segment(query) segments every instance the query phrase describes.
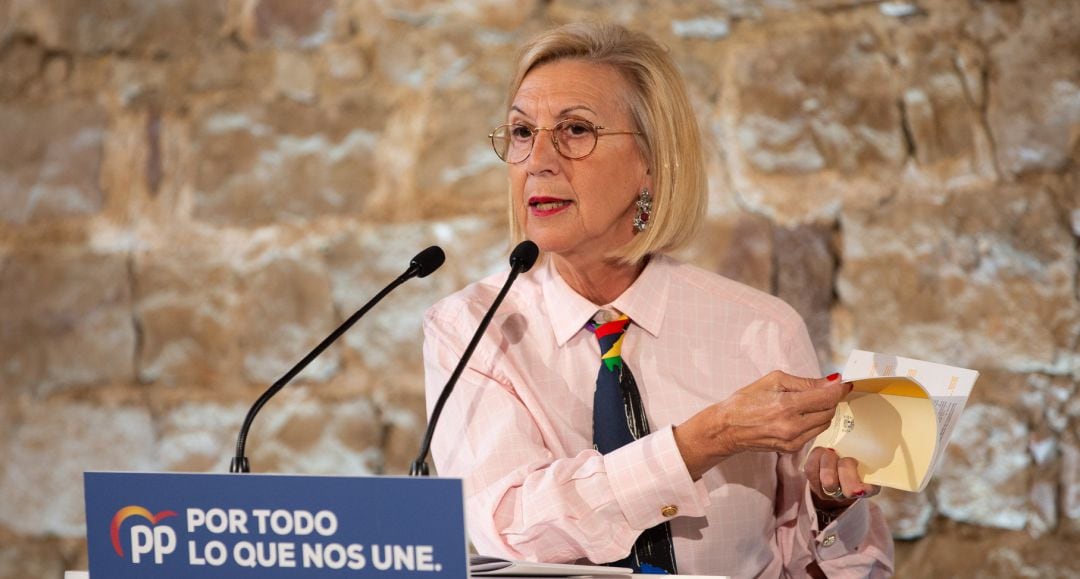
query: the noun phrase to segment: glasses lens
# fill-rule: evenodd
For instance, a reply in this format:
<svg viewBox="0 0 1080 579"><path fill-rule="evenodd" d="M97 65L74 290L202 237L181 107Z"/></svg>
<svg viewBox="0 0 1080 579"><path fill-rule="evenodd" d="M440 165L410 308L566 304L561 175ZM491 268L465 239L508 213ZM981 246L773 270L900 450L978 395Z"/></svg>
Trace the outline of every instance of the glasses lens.
<svg viewBox="0 0 1080 579"><path fill-rule="evenodd" d="M560 122L555 125L553 132L558 143L558 150L566 157L572 159L582 158L590 154L595 148L597 141L597 135L595 126L584 120L569 119Z"/></svg>
<svg viewBox="0 0 1080 579"><path fill-rule="evenodd" d="M517 163L525 159L531 151L533 139L533 132L529 127L518 124L503 125L495 129L491 135L492 146L499 158L508 163Z"/></svg>

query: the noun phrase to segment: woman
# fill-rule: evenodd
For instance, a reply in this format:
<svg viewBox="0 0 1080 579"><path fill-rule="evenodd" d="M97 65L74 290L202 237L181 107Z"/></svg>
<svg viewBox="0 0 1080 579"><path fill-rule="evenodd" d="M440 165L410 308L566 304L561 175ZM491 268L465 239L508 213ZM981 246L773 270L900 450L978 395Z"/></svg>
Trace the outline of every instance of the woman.
<svg viewBox="0 0 1080 579"><path fill-rule="evenodd" d="M432 453L440 474L465 478L470 536L480 553L547 562L619 563L647 572L744 576L875 576L891 574L892 542L878 509L864 500L879 490L858 480L855 461L816 448L804 463L806 444L826 428L847 388L836 375L820 379L816 359L802 320L789 306L767 294L678 262L665 255L692 238L705 212L706 189L700 139L681 77L666 52L646 36L616 26L578 24L543 33L523 50L510 91L507 121L490 135L497 154L509 165L512 236L536 241L547 259L517 281L477 349L444 410ZM429 410L506 275L478 282L434 305L426 315L424 349Z"/></svg>

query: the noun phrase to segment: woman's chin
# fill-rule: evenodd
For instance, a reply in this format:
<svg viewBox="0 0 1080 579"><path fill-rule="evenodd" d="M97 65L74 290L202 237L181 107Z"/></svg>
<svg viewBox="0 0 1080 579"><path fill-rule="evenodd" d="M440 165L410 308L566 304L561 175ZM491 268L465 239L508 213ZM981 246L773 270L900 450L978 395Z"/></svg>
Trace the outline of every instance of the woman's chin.
<svg viewBox="0 0 1080 579"><path fill-rule="evenodd" d="M542 252L554 254L558 255L569 250L573 246L565 235L561 235L557 232L553 232L542 228L531 228L526 231L526 237L537 245Z"/></svg>

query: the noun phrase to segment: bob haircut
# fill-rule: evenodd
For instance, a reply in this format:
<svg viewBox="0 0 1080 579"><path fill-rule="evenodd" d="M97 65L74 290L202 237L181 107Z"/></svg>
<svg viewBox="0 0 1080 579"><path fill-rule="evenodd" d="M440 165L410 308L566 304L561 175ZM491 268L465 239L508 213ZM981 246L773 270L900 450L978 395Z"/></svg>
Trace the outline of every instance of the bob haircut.
<svg viewBox="0 0 1080 579"><path fill-rule="evenodd" d="M628 30L618 25L602 23L572 23L538 34L522 49L508 93L507 111L527 73L543 64L568 59L612 66L627 80L630 90L624 99L638 130L644 134L635 137L653 180L652 207L647 228L626 245L608 257L627 263L637 263L651 254L673 251L685 245L699 230L707 208L707 189L700 133L682 77L667 51L646 34ZM522 241L526 235L517 221L512 198L509 209L511 233L514 244Z"/></svg>

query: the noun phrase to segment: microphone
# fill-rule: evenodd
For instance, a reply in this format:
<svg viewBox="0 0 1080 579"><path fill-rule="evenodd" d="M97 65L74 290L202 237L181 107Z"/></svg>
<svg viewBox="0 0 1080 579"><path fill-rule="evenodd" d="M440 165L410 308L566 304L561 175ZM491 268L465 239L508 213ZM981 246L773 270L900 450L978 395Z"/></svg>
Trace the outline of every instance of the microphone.
<svg viewBox="0 0 1080 579"><path fill-rule="evenodd" d="M245 419L238 436L235 455L230 466L230 473L250 473L250 465L245 453L245 448L248 432L256 415L263 406L311 362L343 334L377 303L394 289L406 281L414 277L425 277L440 267L445 262L445 255L442 249L437 246L431 246L417 254L411 261L408 269L344 322L293 367L262 394L250 409Z"/></svg>
<svg viewBox="0 0 1080 579"><path fill-rule="evenodd" d="M518 244L511 253L510 260L511 272L492 305L485 315L472 339L465 350L459 363L445 385L435 405L418 455L410 467L410 476L429 476L429 468L426 461L437 422L444 406L480 339L506 295L510 287L519 274L526 272L534 265L539 255L539 248L534 242L527 240Z"/></svg>

